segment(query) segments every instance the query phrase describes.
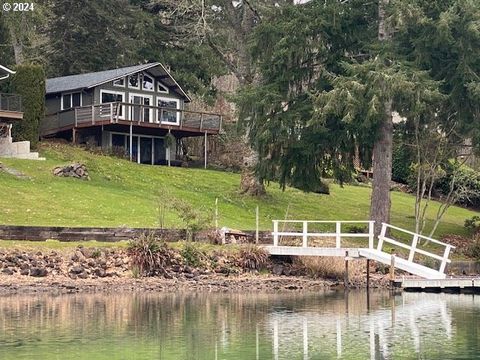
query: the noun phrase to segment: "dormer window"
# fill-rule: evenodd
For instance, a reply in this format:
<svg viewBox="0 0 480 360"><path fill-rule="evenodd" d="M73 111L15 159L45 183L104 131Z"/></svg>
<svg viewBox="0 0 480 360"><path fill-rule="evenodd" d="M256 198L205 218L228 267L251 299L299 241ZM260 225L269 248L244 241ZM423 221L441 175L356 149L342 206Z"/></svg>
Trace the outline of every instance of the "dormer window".
<svg viewBox="0 0 480 360"><path fill-rule="evenodd" d="M121 87L125 87L125 77L124 79L123 77L113 81L113 86Z"/></svg>
<svg viewBox="0 0 480 360"><path fill-rule="evenodd" d="M158 92L161 93L167 94L169 93L169 89L159 81L157 82L158 84Z"/></svg>
<svg viewBox="0 0 480 360"><path fill-rule="evenodd" d="M154 78L146 74L143 74L143 78L142 85L143 89L149 91L154 91Z"/></svg>
<svg viewBox="0 0 480 360"><path fill-rule="evenodd" d="M136 74L128 76L128 84L129 88L140 89L140 87L139 74Z"/></svg>

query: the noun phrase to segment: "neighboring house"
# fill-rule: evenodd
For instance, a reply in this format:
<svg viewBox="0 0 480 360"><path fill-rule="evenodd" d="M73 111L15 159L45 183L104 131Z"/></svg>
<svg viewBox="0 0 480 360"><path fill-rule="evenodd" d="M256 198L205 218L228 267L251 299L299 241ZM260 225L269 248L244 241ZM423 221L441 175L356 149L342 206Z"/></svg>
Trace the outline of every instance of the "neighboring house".
<svg viewBox="0 0 480 360"><path fill-rule="evenodd" d="M41 137L61 137L76 143L88 143L107 148L121 149L132 161L147 164L161 164L180 163L181 155L181 147L177 146L181 138L201 136L207 140L207 136L218 134L221 127L221 115L183 110L186 103L190 102L190 98L161 63L156 62L111 70L46 79L46 115L40 126Z"/></svg>
<svg viewBox="0 0 480 360"><path fill-rule="evenodd" d="M11 157L27 159L41 159L36 152L30 152L30 141L25 141L13 142L11 134L12 125L17 122L23 120L22 104L22 100L20 96L15 94L10 94L0 93L0 157ZM10 75L15 74L15 71L11 70L4 66L0 65L0 81L7 79Z"/></svg>

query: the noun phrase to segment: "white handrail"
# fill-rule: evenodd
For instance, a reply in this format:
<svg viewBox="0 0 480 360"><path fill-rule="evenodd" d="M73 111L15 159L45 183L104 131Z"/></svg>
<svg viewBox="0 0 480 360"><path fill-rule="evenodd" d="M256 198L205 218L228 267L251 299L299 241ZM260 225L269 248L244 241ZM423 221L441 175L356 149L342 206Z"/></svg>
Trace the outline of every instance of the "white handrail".
<svg viewBox="0 0 480 360"><path fill-rule="evenodd" d="M341 239L345 237L369 238L369 248L373 248L374 238L374 229L373 231L374 221L321 221L299 220L273 220L273 226L274 230L272 233L274 246L279 246L279 236L302 237L302 247L308 247L308 237L335 237L335 248L341 248ZM361 224L368 224L368 232L364 233L348 233L342 232L342 224L353 224L352 223ZM308 232L308 224L335 224L335 232ZM295 223L302 224L302 231L279 231L279 223Z"/></svg>
<svg viewBox="0 0 480 360"><path fill-rule="evenodd" d="M386 223L382 223L381 233L378 238L379 240L377 250L382 251L383 243L386 242L409 250L408 261L413 262L415 253L418 253L437 260L441 260L441 263L438 272L444 273L447 263L451 263L449 256L450 250L455 248L455 246L409 231ZM419 238L422 238L432 242L438 245L444 246L445 248L443 256L440 256L422 249L417 248ZM410 245L400 242L387 236L386 235L388 228L394 229L401 232L406 234L413 235L412 244Z"/></svg>

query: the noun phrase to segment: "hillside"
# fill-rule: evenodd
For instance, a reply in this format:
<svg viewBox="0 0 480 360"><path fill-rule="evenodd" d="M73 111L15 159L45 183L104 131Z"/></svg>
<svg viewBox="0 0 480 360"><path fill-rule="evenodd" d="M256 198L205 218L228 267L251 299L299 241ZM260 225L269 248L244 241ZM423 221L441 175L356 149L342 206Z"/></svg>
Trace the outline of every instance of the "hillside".
<svg viewBox="0 0 480 360"><path fill-rule="evenodd" d="M368 220L370 189L365 187L331 185L331 195L307 194L290 187L283 193L275 183L268 185L268 197L258 200L240 195L237 190L239 182L239 174L199 169L172 168L134 164L124 160L91 153L79 148L66 145L45 143L41 145L40 154L46 157L47 161L36 161L9 159L1 159L4 165L22 172L31 179L23 179L0 171L0 185L3 194L0 198L1 224L67 226L111 226L154 227L158 225L160 203L170 197L183 199L196 208L204 207L213 213L215 199L218 198L219 225L242 229L253 229L255 225L255 206L259 204L261 228L267 230L272 228L272 219L284 219L288 208L288 219L331 220ZM392 196L392 224L413 229L414 197L406 194L394 192ZM449 233L464 234L463 221L474 215L472 211L456 207L449 210L437 234L437 238ZM92 181L53 177L52 169L56 166L69 164L75 161L82 162L87 166ZM174 212L170 211L166 215L166 227L182 227L182 222ZM431 206L429 214L432 218L437 206Z"/></svg>

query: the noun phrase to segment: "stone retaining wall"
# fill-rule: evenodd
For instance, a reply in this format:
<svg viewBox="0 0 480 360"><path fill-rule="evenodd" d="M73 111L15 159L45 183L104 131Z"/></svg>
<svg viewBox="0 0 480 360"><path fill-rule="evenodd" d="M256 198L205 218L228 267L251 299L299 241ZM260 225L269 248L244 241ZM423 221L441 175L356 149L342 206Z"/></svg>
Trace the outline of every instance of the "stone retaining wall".
<svg viewBox="0 0 480 360"><path fill-rule="evenodd" d="M5 240L18 240L41 241L52 239L66 242L73 241L86 241L93 240L109 242L113 242L132 239L146 233L153 233L167 241L176 241L186 239L186 229L164 229L142 228L104 228L82 227L58 227L34 226L0 225L0 239ZM194 234L194 241L207 241L212 239L213 230L204 230ZM271 243L271 237L270 232L260 232L260 243ZM255 231L245 231L248 236L249 242L254 242Z"/></svg>

